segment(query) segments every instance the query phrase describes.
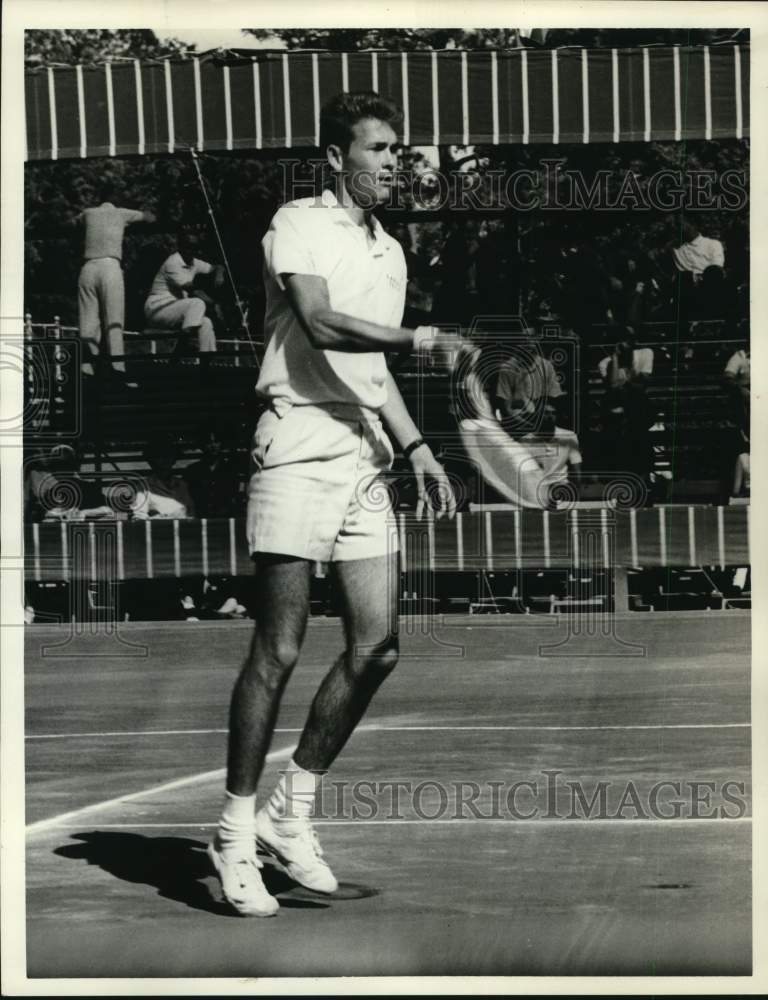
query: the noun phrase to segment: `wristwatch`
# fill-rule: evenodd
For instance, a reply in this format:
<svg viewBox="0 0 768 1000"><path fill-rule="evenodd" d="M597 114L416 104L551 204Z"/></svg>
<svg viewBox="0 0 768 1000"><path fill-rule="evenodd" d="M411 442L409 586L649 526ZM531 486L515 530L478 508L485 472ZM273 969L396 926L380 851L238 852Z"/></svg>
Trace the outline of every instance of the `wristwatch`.
<svg viewBox="0 0 768 1000"><path fill-rule="evenodd" d="M409 458L413 451L426 443L423 438L419 437L406 446L403 450L403 454L405 458Z"/></svg>

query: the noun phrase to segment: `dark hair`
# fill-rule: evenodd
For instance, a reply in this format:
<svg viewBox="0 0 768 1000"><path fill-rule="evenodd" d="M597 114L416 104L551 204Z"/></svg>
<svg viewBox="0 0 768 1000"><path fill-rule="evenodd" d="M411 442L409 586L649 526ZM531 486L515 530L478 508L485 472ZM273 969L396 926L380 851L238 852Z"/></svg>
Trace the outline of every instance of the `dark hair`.
<svg viewBox="0 0 768 1000"><path fill-rule="evenodd" d="M355 124L363 119L372 118L385 122L394 127L402 121L402 113L394 103L374 92L347 92L336 95L323 106L320 116L320 146L324 151L331 144L339 146L346 153L354 136L352 129Z"/></svg>
<svg viewBox="0 0 768 1000"><path fill-rule="evenodd" d="M119 184L113 179L106 179L101 182L98 191L98 197L101 204L108 202L114 203L115 201L119 200L120 194Z"/></svg>
<svg viewBox="0 0 768 1000"><path fill-rule="evenodd" d="M180 230L177 236L177 246L179 250L197 250L200 246L200 240L198 235L195 231L185 228Z"/></svg>

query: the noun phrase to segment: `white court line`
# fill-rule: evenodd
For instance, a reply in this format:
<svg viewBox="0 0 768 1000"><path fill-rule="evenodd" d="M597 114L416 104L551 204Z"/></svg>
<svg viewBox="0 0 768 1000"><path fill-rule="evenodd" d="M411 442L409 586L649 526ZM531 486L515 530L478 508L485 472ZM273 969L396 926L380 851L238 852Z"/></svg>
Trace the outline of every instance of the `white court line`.
<svg viewBox="0 0 768 1000"><path fill-rule="evenodd" d="M38 833L59 826L69 820L129 802L143 799L156 794L210 781L224 779L227 771L223 768L194 774L142 790L84 806L77 809L26 825L26 834ZM269 753L265 759L268 763L290 757L296 749L296 744Z"/></svg>
<svg viewBox="0 0 768 1000"><path fill-rule="evenodd" d="M357 731L397 732L446 731L571 731L638 730L716 729L751 728L751 722L735 723L656 724L560 725L437 725L383 726L373 725L365 727L359 727ZM31 740L75 739L80 738L197 735L227 734L228 729L191 729L186 730L130 731L96 732L28 735L24 739ZM301 733L303 728L275 728L274 733Z"/></svg>
<svg viewBox="0 0 768 1000"><path fill-rule="evenodd" d="M694 819L684 817L623 819L619 817L608 817L601 819L553 817L543 817L536 819L522 819L495 817L476 817L421 819L313 819L313 826L384 825L419 825L426 826L439 825L459 827L471 824L510 825L569 825L586 824L603 826L618 824L628 828L638 824L654 824L661 826L686 824L690 827L719 823L752 823L752 816L732 817L702 817ZM115 823L109 824L100 823L98 829L217 829L218 823ZM65 828L78 828L81 824L61 824Z"/></svg>

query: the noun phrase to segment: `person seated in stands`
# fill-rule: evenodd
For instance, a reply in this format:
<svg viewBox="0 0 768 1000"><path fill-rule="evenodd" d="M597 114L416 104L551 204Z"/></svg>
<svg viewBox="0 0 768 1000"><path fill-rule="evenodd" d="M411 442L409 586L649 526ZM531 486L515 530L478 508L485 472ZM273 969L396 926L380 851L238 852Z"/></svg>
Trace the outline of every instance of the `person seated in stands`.
<svg viewBox="0 0 768 1000"><path fill-rule="evenodd" d="M199 276L210 276L214 290L223 285L225 271L222 266L209 263L195 256L199 244L196 235L185 232L178 239L178 250L168 257L155 275L144 309L146 321L151 328L176 332L181 335L177 347L177 353L181 353L188 345L192 338L196 337L200 354L209 356L216 351L216 339L214 327L208 312L209 295L199 288Z"/></svg>
<svg viewBox="0 0 768 1000"><path fill-rule="evenodd" d="M545 509L550 506L549 491L544 470L529 449L520 439L536 427L536 412L522 407L511 409L512 418L503 426L491 401L491 391L497 378L498 357L492 349L485 351L476 346L468 351L468 358L458 366L460 381L456 388L456 409L463 448L477 476L479 492L485 493L486 486L502 501L518 507Z"/></svg>
<svg viewBox="0 0 768 1000"><path fill-rule="evenodd" d="M722 269L725 265L725 257L723 244L720 240L704 236L695 222L690 219L686 219L681 226L681 241L673 241L672 254L675 266L679 272L691 274L695 283L700 280L705 270L710 266L716 266Z"/></svg>
<svg viewBox="0 0 768 1000"><path fill-rule="evenodd" d="M239 511L239 484L236 464L225 454L227 435L215 426L201 431L200 438L203 453L200 460L185 468L184 475L198 517L210 518L235 516Z"/></svg>
<svg viewBox="0 0 768 1000"><path fill-rule="evenodd" d="M25 520L32 522L47 520L83 520L114 516L114 511L105 501L104 495L98 485L80 475L81 458L74 447L62 444L54 446L49 453L41 451L28 465L24 485Z"/></svg>
<svg viewBox="0 0 768 1000"><path fill-rule="evenodd" d="M177 447L171 439L160 439L146 448L144 458L150 468L150 473L137 491L131 506L133 517L139 519L157 518L182 519L195 517L195 507L184 478L173 472L177 457Z"/></svg>
<svg viewBox="0 0 768 1000"><path fill-rule="evenodd" d="M572 483L577 493L581 475L582 458L576 433L557 426L555 409L550 404L545 407L537 428L523 435L520 440L534 458L544 474L544 482L549 491L550 506L554 504L556 493L552 488L562 483Z"/></svg>
<svg viewBox="0 0 768 1000"><path fill-rule="evenodd" d="M494 407L499 412L503 426L509 428L513 437L517 437L515 429L519 427L527 427L528 421L549 402L562 399L564 394L551 361L543 356L533 328L526 328L520 338L515 340L512 353L499 367L494 394Z"/></svg>
<svg viewBox="0 0 768 1000"><path fill-rule="evenodd" d="M617 388L631 382L638 384L643 382L653 373L654 353L651 348L637 347L633 327L626 326L621 332L623 335L616 345L614 351L599 362L598 369L604 381L609 388Z"/></svg>
<svg viewBox="0 0 768 1000"><path fill-rule="evenodd" d="M721 269L725 267L725 257L723 245L719 240L704 236L695 222L690 219L684 219L679 236L668 244L667 248L671 255L672 266L675 279L673 283L673 300L675 304L675 314L678 319L684 321L696 317L700 295L700 286L704 272L712 265Z"/></svg>
<svg viewBox="0 0 768 1000"><path fill-rule="evenodd" d="M638 476L647 484L653 467L653 451L650 429L654 421L653 409L647 395L646 383L653 370L653 351L649 348L637 348L632 329L627 326L622 340L617 343L613 353L602 359L597 366L606 387L602 405L603 443L602 459L608 472L628 472Z"/></svg>

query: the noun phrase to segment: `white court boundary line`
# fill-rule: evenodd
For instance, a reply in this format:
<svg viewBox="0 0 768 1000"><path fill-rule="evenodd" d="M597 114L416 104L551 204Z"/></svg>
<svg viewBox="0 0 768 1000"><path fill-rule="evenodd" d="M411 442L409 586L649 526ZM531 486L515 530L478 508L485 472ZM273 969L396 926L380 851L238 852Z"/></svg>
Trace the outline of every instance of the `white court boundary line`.
<svg viewBox="0 0 768 1000"><path fill-rule="evenodd" d="M71 811L28 824L26 828L26 835L42 832L55 827L60 827L69 820L125 803L142 799L161 793L196 784L201 784L207 781L220 780L226 776L226 770L221 768L214 770L195 774L110 799L87 805ZM267 754L266 763L289 758L297 748L295 744Z"/></svg>
<svg viewBox="0 0 768 1000"><path fill-rule="evenodd" d="M585 824L605 826L617 824L627 827L652 824L661 826L686 824L694 826L722 823L752 823L752 816L728 817L702 817L695 819L684 817L623 819L619 817L609 817L601 819L554 817L546 817L526 819L473 817L422 819L313 819L313 826L401 826L412 825L425 826L440 825L457 827L471 825L512 825L516 826L547 825L574 825ZM218 823L121 823L99 824L99 829L216 829ZM80 824L61 824L62 829L77 829Z"/></svg>
<svg viewBox="0 0 768 1000"><path fill-rule="evenodd" d="M379 726L359 727L362 731L393 732L455 731L460 732L493 731L516 731L525 732L548 731L603 731L732 729L736 728L751 729L751 722L735 722L731 723L686 723L579 725L465 725L435 725ZM227 734L228 729L214 729L118 731L26 735L25 739L31 741L66 739L156 736L207 735ZM277 728L274 733L301 733L303 728Z"/></svg>
<svg viewBox="0 0 768 1000"><path fill-rule="evenodd" d="M28 824L25 829L26 836L56 828L60 828L66 821L126 803L143 799L162 793L211 781L222 781L226 775L226 768L221 768L194 774L130 793L80 807L74 810ZM291 757L298 745L294 743L266 755L265 763L271 763ZM357 727L356 732L375 730L382 727L372 724ZM290 732L301 732L297 729ZM288 730L274 730L284 732Z"/></svg>
<svg viewBox="0 0 768 1000"><path fill-rule="evenodd" d="M222 780L226 775L225 767L214 770L193 774L158 785L84 806L74 810L28 824L25 831L27 836L63 826L70 820L130 802L144 799L157 794L216 780ZM657 725L620 726L532 726L416 726L378 725L374 723L358 727L355 733L390 731L397 732L420 731L462 731L466 732L485 731L592 731L637 729L644 730L735 728L749 728L749 723ZM298 744L293 744L267 754L266 764L291 757ZM325 821L338 823L353 822L372 824L401 821L354 820L350 821ZM275 732L301 732L301 729L282 729ZM452 821L424 820L419 822L458 822ZM733 820L722 819L727 823ZM701 819L694 822L709 821ZM657 822L675 822L671 820ZM615 820L622 823L627 820Z"/></svg>

